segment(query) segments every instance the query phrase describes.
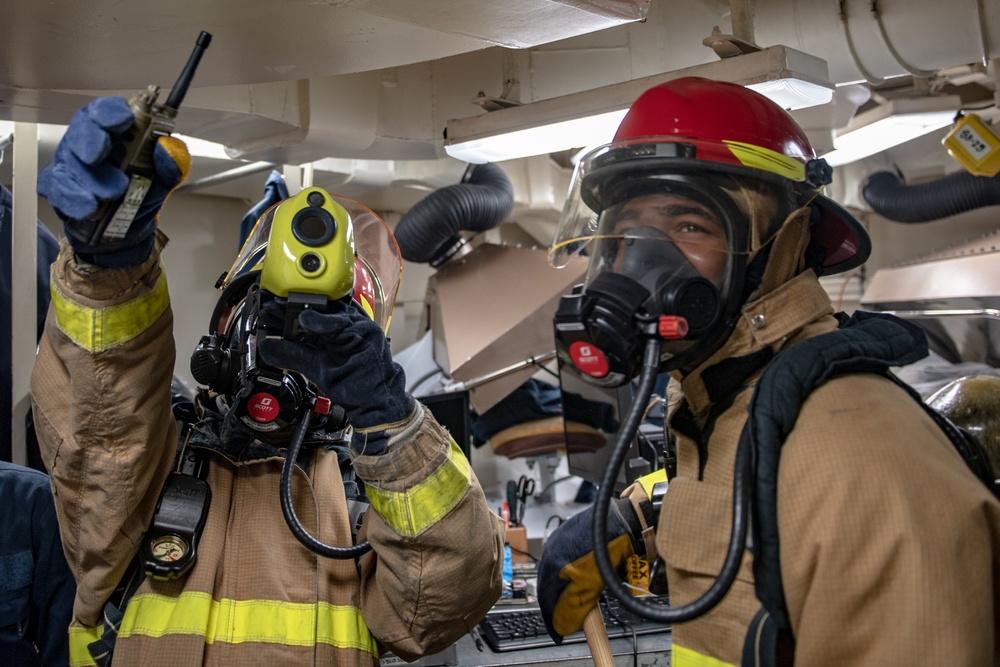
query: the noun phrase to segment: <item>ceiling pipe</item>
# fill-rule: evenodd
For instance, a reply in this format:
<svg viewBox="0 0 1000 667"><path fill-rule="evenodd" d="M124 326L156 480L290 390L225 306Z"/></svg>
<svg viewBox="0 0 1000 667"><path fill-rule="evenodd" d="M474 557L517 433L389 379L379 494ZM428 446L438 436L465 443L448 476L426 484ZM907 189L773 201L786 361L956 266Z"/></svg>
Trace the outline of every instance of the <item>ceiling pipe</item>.
<svg viewBox="0 0 1000 667"><path fill-rule="evenodd" d="M184 191L188 193L248 176L272 169L279 165L269 162L254 162L193 181L184 184L178 188L178 192Z"/></svg>
<svg viewBox="0 0 1000 667"><path fill-rule="evenodd" d="M869 80L874 83L912 74L907 69L926 73L1000 57L1000 12L990 11L988 2L941 3L937 0L911 0L905 3L880 3L869 0L841 0L837 2L795 2L795 11L790 11L787 3L755 3L754 18L756 37L763 44L784 44L828 61L831 82L841 85Z"/></svg>

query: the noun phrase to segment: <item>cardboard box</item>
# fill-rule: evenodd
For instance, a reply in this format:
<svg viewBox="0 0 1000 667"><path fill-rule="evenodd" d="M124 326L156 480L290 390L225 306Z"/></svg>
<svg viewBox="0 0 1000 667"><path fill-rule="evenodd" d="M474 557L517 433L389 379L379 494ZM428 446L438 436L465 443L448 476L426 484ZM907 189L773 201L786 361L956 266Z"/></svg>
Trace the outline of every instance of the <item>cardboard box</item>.
<svg viewBox="0 0 1000 667"><path fill-rule="evenodd" d="M511 564L524 563L530 562L528 539L525 526L515 526L506 528L506 543L510 545L511 549Z"/></svg>

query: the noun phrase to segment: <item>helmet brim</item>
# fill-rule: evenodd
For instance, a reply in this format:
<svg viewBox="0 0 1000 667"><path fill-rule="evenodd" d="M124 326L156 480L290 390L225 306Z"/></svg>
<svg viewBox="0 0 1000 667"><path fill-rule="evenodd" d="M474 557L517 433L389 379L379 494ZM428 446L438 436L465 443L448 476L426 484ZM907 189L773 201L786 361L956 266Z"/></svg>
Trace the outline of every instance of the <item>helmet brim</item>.
<svg viewBox="0 0 1000 667"><path fill-rule="evenodd" d="M849 271L858 267L866 262L871 252L871 241L867 232L859 221L843 207L828 197L817 194L810 204L818 211L819 219L811 228L812 242L823 247L825 253L820 275L825 276Z"/></svg>

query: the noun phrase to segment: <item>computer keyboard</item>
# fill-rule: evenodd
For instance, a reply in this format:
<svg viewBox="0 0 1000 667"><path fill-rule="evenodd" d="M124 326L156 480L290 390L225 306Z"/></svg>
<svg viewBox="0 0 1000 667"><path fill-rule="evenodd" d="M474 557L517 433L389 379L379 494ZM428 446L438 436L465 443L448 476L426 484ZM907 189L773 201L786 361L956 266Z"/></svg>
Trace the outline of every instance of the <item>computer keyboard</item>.
<svg viewBox="0 0 1000 667"><path fill-rule="evenodd" d="M526 609L514 609L491 612L479 625L482 637L494 652L502 652L554 646L554 642L546 632L540 609L533 607ZM600 604L609 639L625 638L641 635L670 632L670 625L655 622L639 617L624 609L618 599L602 600ZM564 637L563 644L586 642L585 634L580 631ZM666 606L668 602L666 596L654 597L642 598L645 603Z"/></svg>

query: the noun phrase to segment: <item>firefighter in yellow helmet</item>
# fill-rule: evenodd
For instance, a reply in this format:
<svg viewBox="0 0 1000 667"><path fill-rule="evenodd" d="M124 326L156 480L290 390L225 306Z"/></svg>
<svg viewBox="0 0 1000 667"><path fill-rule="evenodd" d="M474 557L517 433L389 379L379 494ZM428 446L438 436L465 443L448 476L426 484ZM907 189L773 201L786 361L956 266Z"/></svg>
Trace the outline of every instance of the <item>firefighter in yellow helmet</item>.
<svg viewBox="0 0 1000 667"><path fill-rule="evenodd" d="M442 650L468 631L500 597L503 531L463 453L427 410L405 391L402 369L392 361L385 332L401 263L385 224L363 206L313 187L271 208L228 276L209 330L192 357L192 372L205 384L193 402L171 411L171 384L175 355L167 280L161 252L168 239L157 227L158 209L189 171L190 159L183 142L164 136L156 145L150 187L124 237L96 239L89 224L99 204L122 197L129 179L106 160L114 136L127 132L134 119L124 98L102 97L78 111L37 185L63 221L67 235L52 271L53 299L32 380L31 395L44 462L50 471L66 556L78 585L69 637L73 665L376 665L387 650L406 660ZM282 253L296 253L288 277L268 268L267 243ZM296 276L326 287L318 294L295 291ZM264 227L283 224L281 244ZM365 225L377 241L355 257L368 237ZM395 261L386 283L377 272Z"/></svg>
<svg viewBox="0 0 1000 667"><path fill-rule="evenodd" d="M660 84L638 97L611 142L582 157L549 257L557 267L573 254L589 258L582 289L562 299L554 322L562 371L608 389L632 382L635 408L627 417L594 506L565 521L547 541L538 567L539 602L550 633L557 640L580 629L606 585L625 607L673 624L670 661L674 667L752 665L986 665L1000 662L997 574L1000 570L1000 504L978 470L962 459L959 439L936 421L913 391L894 380L889 370L927 355L927 342L918 327L893 317L866 313L836 314L818 277L859 267L869 256L869 237L854 217L820 192L832 175L789 114L763 96L738 85L688 77ZM618 498L610 497L618 469L658 374L667 372L681 396L670 404L666 427L676 444L676 475L668 481L663 470L641 478ZM671 609L643 604L614 575L633 554L663 564Z"/></svg>

